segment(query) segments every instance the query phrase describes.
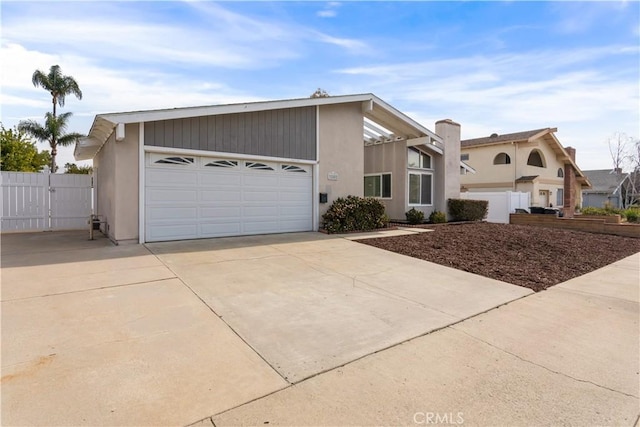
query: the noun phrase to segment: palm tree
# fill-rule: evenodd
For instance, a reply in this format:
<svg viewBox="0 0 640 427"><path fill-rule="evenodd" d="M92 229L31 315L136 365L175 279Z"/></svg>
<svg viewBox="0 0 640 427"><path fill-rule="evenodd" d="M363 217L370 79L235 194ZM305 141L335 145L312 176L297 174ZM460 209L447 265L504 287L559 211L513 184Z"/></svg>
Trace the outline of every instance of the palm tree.
<svg viewBox="0 0 640 427"><path fill-rule="evenodd" d="M71 112L64 113L57 117L48 111L45 116L45 126L34 120L29 120L21 121L17 126L19 130L32 137L40 141L49 143L51 150L51 172L55 174L56 168L56 158L58 145L63 146L68 146L73 144L80 138L85 136L79 133L65 133L68 125L68 121L72 114Z"/></svg>
<svg viewBox="0 0 640 427"><path fill-rule="evenodd" d="M35 87L41 87L48 91L52 95L53 112L53 116L56 117L56 105L64 106L66 95L71 94L75 95L80 101L82 98L82 93L77 83L73 77L63 75L59 65L52 65L47 75L43 71L37 70L33 73L32 82Z"/></svg>

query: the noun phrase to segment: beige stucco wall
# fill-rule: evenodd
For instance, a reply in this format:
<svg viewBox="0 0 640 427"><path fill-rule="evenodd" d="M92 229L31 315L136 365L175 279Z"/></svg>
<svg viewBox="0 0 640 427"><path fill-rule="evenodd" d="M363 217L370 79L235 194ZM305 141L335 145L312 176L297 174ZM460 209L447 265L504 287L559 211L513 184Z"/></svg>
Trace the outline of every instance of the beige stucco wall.
<svg viewBox="0 0 640 427"><path fill-rule="evenodd" d="M468 164L476 170L476 174L461 175L460 180L461 186L469 191L514 191L531 192L531 206L542 206L544 200L540 195L540 191L550 192L550 201L553 206L557 206L557 190L563 188L564 179L557 176L558 168L564 168L564 163L558 160L555 153L546 141L539 139L532 142L483 146L468 148L462 147L461 154L469 154ZM528 156L533 149L538 149L542 153L546 167L542 168L527 165ZM501 165L494 165L493 161L496 155L502 152L508 154L511 159L511 164ZM535 176L539 177L532 183L515 183L516 179L522 176ZM578 188L576 194L581 193Z"/></svg>
<svg viewBox="0 0 640 427"><path fill-rule="evenodd" d="M139 124L127 124L125 128L125 140L116 143L116 185L117 189L116 196L116 225L115 238L120 244L127 241L138 242L138 232L139 220L138 216L139 206L138 202L139 184L139 177L138 173L139 167Z"/></svg>
<svg viewBox="0 0 640 427"><path fill-rule="evenodd" d="M319 139L319 181L319 192L328 194L328 203L319 205L320 225L322 222L321 216L326 211L335 199L349 195L363 196L364 190L363 178L364 174L363 123L362 103L355 103L319 106L319 121L318 125ZM335 173L339 176L337 180L328 180L328 174Z"/></svg>
<svg viewBox="0 0 640 427"><path fill-rule="evenodd" d="M97 177L97 201L96 212L107 224L102 230L113 240L119 243L138 242L138 235L138 124L125 125L125 140L116 142L114 132L93 159Z"/></svg>
<svg viewBox="0 0 640 427"><path fill-rule="evenodd" d="M102 225L101 230L113 240L115 240L114 232L116 228L115 221L115 199L116 193L115 170L115 138L113 133L102 147L93 160L94 173L96 178L96 200L95 213L100 216L102 221L106 221L106 225Z"/></svg>
<svg viewBox="0 0 640 427"><path fill-rule="evenodd" d="M375 173L391 173L392 190L391 195L391 199L380 199L385 206L386 214L392 219L404 219L407 208L406 201L407 159L407 147L405 140L389 143L364 147L364 171L365 175Z"/></svg>

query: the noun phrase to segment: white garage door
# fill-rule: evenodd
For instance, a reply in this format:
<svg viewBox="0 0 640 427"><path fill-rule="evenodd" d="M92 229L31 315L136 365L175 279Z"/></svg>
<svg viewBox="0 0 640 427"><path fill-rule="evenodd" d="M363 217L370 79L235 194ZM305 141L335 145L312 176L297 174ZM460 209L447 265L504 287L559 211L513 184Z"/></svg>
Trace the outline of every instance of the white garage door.
<svg viewBox="0 0 640 427"><path fill-rule="evenodd" d="M147 153L145 175L145 240L149 242L201 238L303 231L312 231L312 169L310 165L229 159Z"/></svg>

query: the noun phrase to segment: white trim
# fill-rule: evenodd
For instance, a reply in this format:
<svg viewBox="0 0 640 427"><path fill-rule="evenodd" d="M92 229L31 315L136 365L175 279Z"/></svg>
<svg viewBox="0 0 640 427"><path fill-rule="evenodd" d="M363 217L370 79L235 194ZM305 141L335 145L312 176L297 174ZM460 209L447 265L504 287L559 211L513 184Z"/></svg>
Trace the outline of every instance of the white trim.
<svg viewBox="0 0 640 427"><path fill-rule="evenodd" d="M364 195L364 197L371 197L382 200L392 200L393 198L393 173L389 171L390 172L386 172L368 173L364 174L363 177L375 176L379 176L380 178L380 184L381 196L368 196ZM389 197L382 197L383 190L382 183L382 176L385 175L390 175L391 177L391 189L390 187L391 196Z"/></svg>
<svg viewBox="0 0 640 427"><path fill-rule="evenodd" d="M407 193L407 205L413 207L419 206L430 207L434 206L434 175L433 171L422 169L410 169L407 173L407 179L406 183ZM431 204L414 203L410 203L410 174L421 175L431 175ZM420 186L422 187L422 182L420 179ZM420 190L420 197L422 193Z"/></svg>
<svg viewBox="0 0 640 427"><path fill-rule="evenodd" d="M139 122L139 134L138 138L139 150L139 192L139 232L138 230L139 238L139 244L145 244L145 174L146 156L144 148L144 122Z"/></svg>
<svg viewBox="0 0 640 427"><path fill-rule="evenodd" d="M312 200L313 231L318 231L320 219L319 210L319 201L320 185L319 181L320 159L320 106L316 104L316 162L313 167Z"/></svg>
<svg viewBox="0 0 640 427"><path fill-rule="evenodd" d="M295 163L312 165L317 163L317 160L307 160L275 157L223 152L175 148L171 147L160 147L143 145L144 151L152 153L173 154L208 157L213 157L245 160L282 162L287 163Z"/></svg>

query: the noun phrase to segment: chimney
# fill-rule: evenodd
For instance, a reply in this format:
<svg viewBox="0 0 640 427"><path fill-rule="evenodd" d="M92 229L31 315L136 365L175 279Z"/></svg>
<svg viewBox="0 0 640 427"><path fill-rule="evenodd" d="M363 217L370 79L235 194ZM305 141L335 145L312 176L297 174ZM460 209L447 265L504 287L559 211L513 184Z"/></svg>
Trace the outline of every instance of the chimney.
<svg viewBox="0 0 640 427"><path fill-rule="evenodd" d="M576 182L575 171L573 167L570 163L565 163L564 168L564 201L563 206L564 216L572 219L575 213L576 195ZM576 151L573 147L565 147L565 149L574 163L575 163Z"/></svg>
<svg viewBox="0 0 640 427"><path fill-rule="evenodd" d="M442 138L444 142L444 175L444 179L443 204L442 211L447 213L447 199L452 198L456 199L460 197L460 161L461 125L449 119L436 121L435 128L436 134Z"/></svg>

